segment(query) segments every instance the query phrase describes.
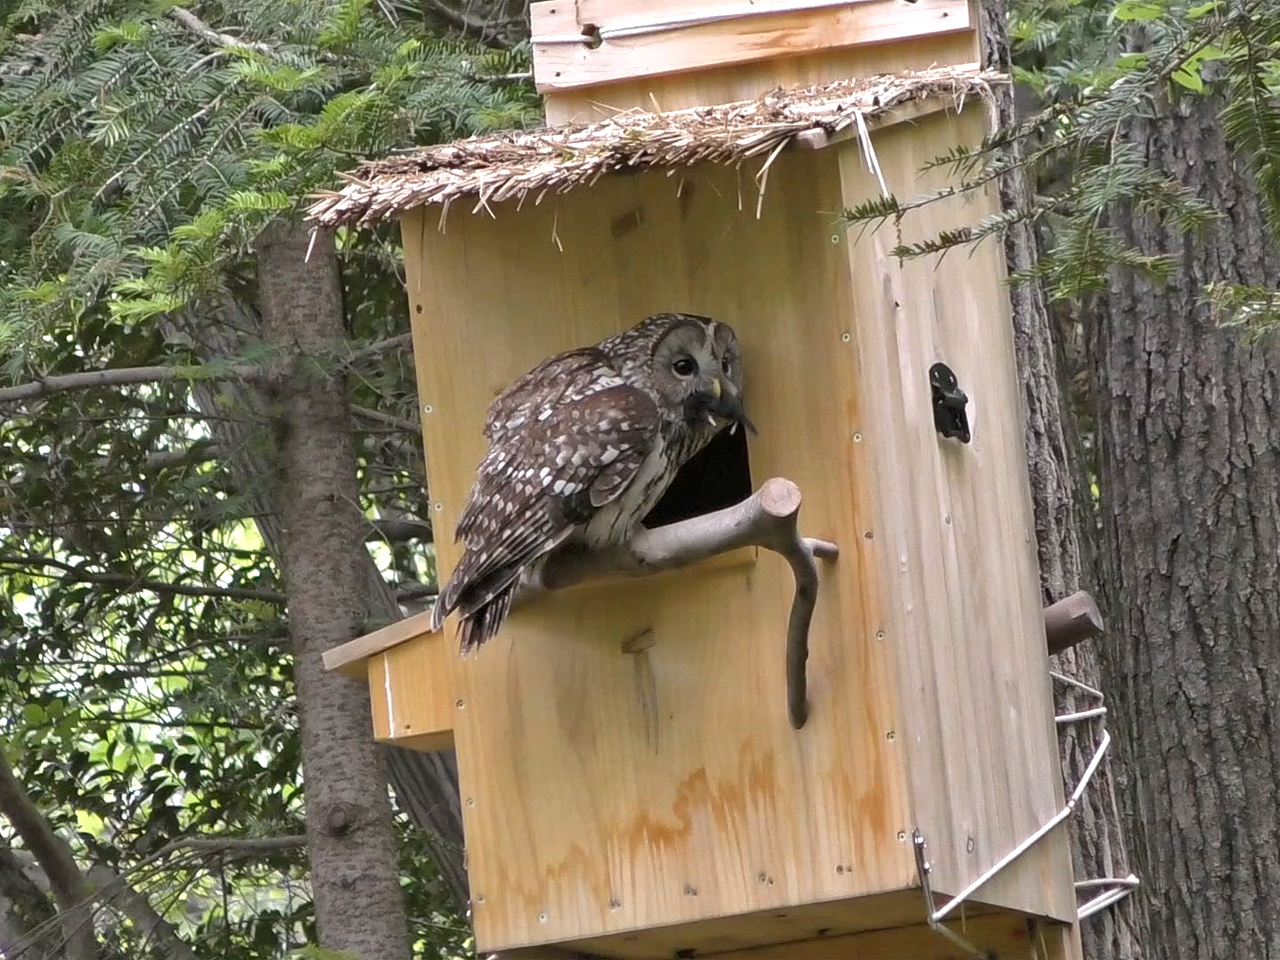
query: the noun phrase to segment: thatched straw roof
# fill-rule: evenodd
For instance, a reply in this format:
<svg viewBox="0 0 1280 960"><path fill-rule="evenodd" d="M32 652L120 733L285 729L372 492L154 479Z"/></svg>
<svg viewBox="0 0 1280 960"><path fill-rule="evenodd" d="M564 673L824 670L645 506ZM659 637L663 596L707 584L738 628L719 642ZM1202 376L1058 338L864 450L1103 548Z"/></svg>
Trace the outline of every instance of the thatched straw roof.
<svg viewBox="0 0 1280 960"><path fill-rule="evenodd" d="M346 223L368 225L424 204L448 205L462 198L474 198L476 210L498 201L567 190L592 183L611 172L651 167L677 168L708 162L737 165L752 157L763 156L766 164L798 139L809 143L865 133L868 123L913 101L945 98L957 102L968 96L988 97L991 85L1008 81L1007 76L968 65L838 82L800 90L774 90L754 100L661 113L631 109L594 124L497 133L462 140L360 165L340 191L322 193L308 211L309 219L325 226Z"/></svg>

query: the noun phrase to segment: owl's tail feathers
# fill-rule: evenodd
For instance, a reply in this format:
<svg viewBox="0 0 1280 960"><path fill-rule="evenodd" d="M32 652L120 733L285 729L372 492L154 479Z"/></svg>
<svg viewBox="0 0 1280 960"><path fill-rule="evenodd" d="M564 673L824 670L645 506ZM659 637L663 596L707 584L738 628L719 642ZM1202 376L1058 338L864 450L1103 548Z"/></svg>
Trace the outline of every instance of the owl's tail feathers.
<svg viewBox="0 0 1280 960"><path fill-rule="evenodd" d="M461 566L440 594L432 611L431 630L438 631L449 614L456 611L458 615L461 653L468 653L496 635L509 613L521 580L521 568L498 570L474 580L467 576L468 571Z"/></svg>
<svg viewBox="0 0 1280 960"><path fill-rule="evenodd" d="M460 649L463 654L469 653L497 634L510 611L519 584L518 580L513 582L475 609L464 613L459 626Z"/></svg>
<svg viewBox="0 0 1280 960"><path fill-rule="evenodd" d="M523 576L537 566L541 558L568 538L573 528L567 525L547 536L536 526L521 536L510 537L501 551L467 549L439 594L432 612L431 631L439 631L449 613L457 612L460 625L461 650L465 653L483 644L497 633L510 612L514 598L524 582Z"/></svg>

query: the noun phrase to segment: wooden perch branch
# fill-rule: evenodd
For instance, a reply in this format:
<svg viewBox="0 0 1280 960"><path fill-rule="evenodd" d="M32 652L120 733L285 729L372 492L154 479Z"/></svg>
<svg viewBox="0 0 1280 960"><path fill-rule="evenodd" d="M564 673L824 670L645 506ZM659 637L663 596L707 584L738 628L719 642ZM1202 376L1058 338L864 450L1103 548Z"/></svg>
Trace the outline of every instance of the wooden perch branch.
<svg viewBox="0 0 1280 960"><path fill-rule="evenodd" d="M837 544L800 536L797 523L802 496L796 483L779 477L766 481L753 496L732 507L635 534L627 548L604 553L569 547L550 556L537 582L527 586L531 590L556 590L591 580L621 575L642 576L682 567L746 546L763 547L782 555L790 565L795 579L795 592L787 630L786 656L789 718L794 729L801 729L808 716L806 669L809 627L817 598L819 581L816 558L835 559L838 555Z"/></svg>

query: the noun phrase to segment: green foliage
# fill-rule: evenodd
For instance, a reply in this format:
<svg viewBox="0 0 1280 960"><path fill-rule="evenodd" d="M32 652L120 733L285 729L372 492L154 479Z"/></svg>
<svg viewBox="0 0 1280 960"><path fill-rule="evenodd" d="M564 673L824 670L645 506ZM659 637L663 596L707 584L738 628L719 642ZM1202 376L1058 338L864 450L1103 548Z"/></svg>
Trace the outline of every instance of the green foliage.
<svg viewBox="0 0 1280 960"><path fill-rule="evenodd" d="M236 46L210 43L160 3L96 2L67 13L60 4L23 0L6 20L7 43L0 56L0 218L22 226L0 240L0 347L15 368L25 347L52 322L73 324L86 305L103 302L120 322L142 322L217 291L264 223L278 213L297 208L311 191L333 186L335 172L396 148L454 137L489 127L521 125L535 116L536 101L527 85L486 83L482 78L525 67L523 54L479 48L433 35L368 0L290 0L280 3L239 0L195 4L191 10L209 24L232 24Z"/></svg>
<svg viewBox="0 0 1280 960"><path fill-rule="evenodd" d="M394 0L215 0L182 6L232 45L193 30L166 0L17 0L0 11L0 384L92 369L161 365L179 368L180 379L0 404L0 682L0 694L13 708L0 717L0 738L31 798L85 864L102 865L129 878L200 958L224 960L317 956L304 849L240 857L157 853L186 836L266 837L301 833L302 791L282 579L255 523L269 507L270 490L240 481L230 463L237 456L269 458L275 441L270 409L251 417L238 450L217 450L213 430L222 418L246 419L220 392L212 406L198 402L197 389L217 390L209 376L233 365L271 362L265 351L238 344L236 357L204 358L175 316L225 301L253 304L252 238L272 216L295 209L361 158L537 117L529 85L483 78L527 70L526 52L484 49L433 35ZM372 416L356 421L362 509L370 519L371 552L393 585L420 586L435 575L429 545L376 537L375 518L429 518L410 358L404 348L371 352L344 368L350 400ZM347 326L353 352L408 329L400 250L389 230L353 233L338 231ZM403 887L419 956L457 956L471 948L468 926L447 904L421 831L399 817ZM105 959L167 956L114 907L97 921ZM0 855L17 842L0 819Z"/></svg>
<svg viewBox="0 0 1280 960"><path fill-rule="evenodd" d="M977 150L957 150L933 163L950 165L964 180L954 193L984 184L1004 170L1012 146L1041 187L1031 207L979 226L896 249L899 256L935 255L955 246L976 242L1020 219L1035 223L1044 242L1040 262L1016 280L1041 279L1052 299L1067 302L1106 289L1115 270L1135 271L1157 284L1169 275L1172 251L1139 250L1107 225L1113 211L1131 208L1184 234L1195 234L1222 214L1179 183L1150 169L1145 158L1125 141L1125 132L1135 119L1152 119L1184 96L1214 96L1223 106L1221 116L1226 134L1238 157L1252 169L1272 230L1280 231L1280 6L1260 0L1022 0L1010 10L1009 31L1013 48L1015 80L1034 96L1038 111L990 137ZM1233 285L1227 277L1206 286L1206 295L1220 319L1261 331L1277 324L1273 293ZM884 219L882 210L846 210L848 224ZM896 217L938 196L892 201Z"/></svg>

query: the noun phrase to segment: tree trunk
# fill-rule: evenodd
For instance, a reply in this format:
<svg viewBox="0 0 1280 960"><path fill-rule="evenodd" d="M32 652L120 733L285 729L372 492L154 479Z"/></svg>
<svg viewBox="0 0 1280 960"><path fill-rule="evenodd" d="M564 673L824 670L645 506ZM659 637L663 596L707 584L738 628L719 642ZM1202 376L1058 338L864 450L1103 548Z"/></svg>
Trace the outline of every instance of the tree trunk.
<svg viewBox="0 0 1280 960"><path fill-rule="evenodd" d="M321 946L365 960L410 960L410 950L382 757L373 746L367 687L326 671L320 657L325 650L360 634L367 615L369 585L363 563L365 522L359 505L352 434L344 381L321 370L311 357L341 347L344 321L338 266L331 233L319 233L307 261L309 234L297 221L275 220L257 240L258 285L266 341L287 351L287 360L275 384L281 405L281 510L285 536L283 560L300 725L310 874Z"/></svg>
<svg viewBox="0 0 1280 960"><path fill-rule="evenodd" d="M195 381L192 394L200 410L211 417L209 424L239 489L248 493L257 529L276 562L283 564L285 538L281 524L279 503L282 498L271 449L269 404L255 387L233 381ZM386 746L381 750L398 805L425 831L440 878L459 914L468 908L468 887L463 861L463 836L456 759L453 751L424 753ZM247 347L261 344L261 319L252 307L230 297L214 307L176 316L167 325L167 336L192 343L202 360L238 355ZM369 619L385 624L403 618L401 608L366 548L359 555L369 587Z"/></svg>
<svg viewBox="0 0 1280 960"><path fill-rule="evenodd" d="M1083 570L1075 469L1069 443L1074 424L1070 410L1064 411L1060 361L1056 359L1053 326L1039 284L1018 284L1011 289L1016 358L1024 386L1025 437L1038 545L1043 603L1048 604L1088 585ZM1120 815L1110 771L1105 763L1095 775L1069 823L1075 880L1126 876L1129 870ZM1081 922L1080 931L1084 956L1122 960L1142 955L1131 897ZM1073 789L1091 759L1101 731L1100 719L1061 729L1062 769L1067 789ZM1008 73L1010 68L1003 1L983 2L983 46L986 66ZM1052 657L1051 666L1056 671L1099 689L1103 688L1097 641L1091 641ZM1037 240L1030 225L1016 225L1005 234L1005 251L1010 271L1027 270L1037 258ZM1031 204L1030 185L1022 171L1016 171L999 182L1004 209L1024 209ZM1093 707L1068 688L1056 689L1056 706L1061 714ZM998 94L999 123L1012 123L1015 107L1012 92Z"/></svg>
<svg viewBox="0 0 1280 960"><path fill-rule="evenodd" d="M1225 217L1197 239L1129 210L1116 215L1113 226L1145 252L1172 252L1178 262L1172 279L1162 287L1119 273L1089 318L1088 339L1100 456L1106 595L1111 633L1105 661L1131 781L1126 813L1146 888L1145 941L1152 955L1223 958L1280 956L1280 738L1280 594L1277 590L1280 542L1280 386L1276 372L1280 354L1274 339L1249 347L1236 331L1216 329L1199 300L1203 283L1217 279L1277 285L1280 261L1266 231L1257 194L1242 161L1230 158L1217 117L1223 99L1192 97L1154 119L1134 118L1125 139L1145 146L1149 163L1186 184Z"/></svg>

